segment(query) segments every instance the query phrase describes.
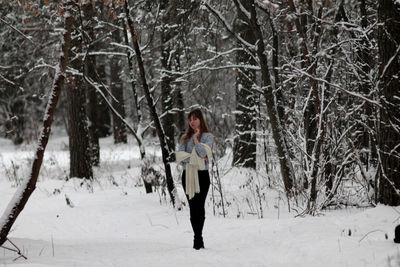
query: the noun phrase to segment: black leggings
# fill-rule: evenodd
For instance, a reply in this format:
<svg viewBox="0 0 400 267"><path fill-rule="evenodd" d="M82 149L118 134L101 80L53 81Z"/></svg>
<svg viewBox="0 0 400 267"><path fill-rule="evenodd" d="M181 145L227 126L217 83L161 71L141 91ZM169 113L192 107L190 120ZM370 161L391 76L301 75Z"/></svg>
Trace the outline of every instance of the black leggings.
<svg viewBox="0 0 400 267"><path fill-rule="evenodd" d="M210 178L208 170L198 171L199 182L200 188L200 192L195 194L193 198L189 199L187 194L186 196L188 200L190 209L190 219L195 237L202 237L202 232L204 224L205 216L205 202L210 185ZM182 178L182 184L186 195L186 173L187 172L183 171Z"/></svg>

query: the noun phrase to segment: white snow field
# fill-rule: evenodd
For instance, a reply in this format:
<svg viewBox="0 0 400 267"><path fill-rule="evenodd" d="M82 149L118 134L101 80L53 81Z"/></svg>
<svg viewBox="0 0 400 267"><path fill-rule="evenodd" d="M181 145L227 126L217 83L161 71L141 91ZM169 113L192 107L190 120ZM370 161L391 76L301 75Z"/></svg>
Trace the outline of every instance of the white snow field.
<svg viewBox="0 0 400 267"><path fill-rule="evenodd" d="M234 203L228 209L228 216L214 215L210 191L206 209L206 219L204 231L205 249L197 251L192 248L192 233L187 204L179 212L158 192L146 195L139 178L140 165L138 148L133 141L125 145L113 145L111 138L101 139L101 166L95 169L95 180L91 189L78 178L66 180L69 166L67 143L67 137L51 136L36 189L12 228L9 237L23 252L27 259L19 258L16 253L0 248L0 266L66 266L70 267L107 266L161 266L165 267L196 266L291 266L319 267L324 266L350 267L367 266L400 266L400 245L393 243L395 225L399 223L400 207L379 206L374 208L355 209L351 208L323 212L318 216L296 217L296 212L289 213L283 200L277 201L277 192L271 189L267 192L262 219L244 212L246 203ZM0 215L2 215L16 190L16 177L20 179L29 172L33 156L34 144L14 147L9 140L0 139ZM246 178L244 172L233 169L222 177L225 194L232 197L239 191L239 187ZM179 179L178 168L173 169L181 201L185 200ZM149 156L160 155L156 146L146 151Z"/></svg>

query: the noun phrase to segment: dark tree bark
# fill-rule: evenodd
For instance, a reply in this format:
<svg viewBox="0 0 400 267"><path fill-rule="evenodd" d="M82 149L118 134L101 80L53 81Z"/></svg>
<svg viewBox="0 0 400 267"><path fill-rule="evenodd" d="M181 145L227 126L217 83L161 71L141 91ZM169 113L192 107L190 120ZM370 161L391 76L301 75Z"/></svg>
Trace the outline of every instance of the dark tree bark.
<svg viewBox="0 0 400 267"><path fill-rule="evenodd" d="M160 45L161 55L161 65L162 69L161 76L161 101L163 118L162 116L162 123L170 156L170 161L175 161L175 154L172 152L175 151L175 130L174 115L172 111L174 107L173 88L171 84L173 78L167 73L172 70L173 59L172 50L174 50L174 43L173 39L177 33L176 26L172 26L176 20L177 4L175 0L161 0L160 5L161 20L160 35L161 41Z"/></svg>
<svg viewBox="0 0 400 267"><path fill-rule="evenodd" d="M174 106L175 106L177 110L174 115L174 119L178 133L177 136L181 137L185 133L187 124L187 122L185 114L185 107L184 102L181 85L181 84L176 83L174 87L174 98L173 96L174 102ZM175 71L180 72L181 70L181 66L180 57L182 49L178 49L180 50L175 53L174 59L175 65Z"/></svg>
<svg viewBox="0 0 400 267"><path fill-rule="evenodd" d="M112 133L111 126L112 128L111 121L111 115L104 100L100 97L98 93L97 94L96 93L97 97L96 112L95 113L97 125L96 124L97 133L99 138L104 137L110 136ZM105 65L98 62L96 62L96 68L97 76L96 74L97 79L94 80L101 82L100 81L104 84L107 84L106 77ZM105 90L102 89L102 92L106 94Z"/></svg>
<svg viewBox="0 0 400 267"><path fill-rule="evenodd" d="M358 87L359 92L366 96L371 95L373 85L369 76L376 65L370 43L373 37L374 32L367 30L374 23L370 17L375 17L375 12L371 14L368 13L368 1L362 0L359 3L359 11L363 32L359 34L361 36L353 36L359 40L356 43L356 63L359 69L358 76L359 76ZM371 165L376 168L377 164L376 140L375 123L375 107L370 102L366 101L363 104L363 109L358 119L357 131L358 135L355 145L359 151L360 158L367 171ZM336 17L348 23L348 17L342 3Z"/></svg>
<svg viewBox="0 0 400 267"><path fill-rule="evenodd" d="M122 82L119 76L121 69L119 62L119 57L112 57L110 66L111 70L110 77L111 75L111 85L110 83L111 91L113 96L112 103L113 106L121 116L125 118L126 116L124 101L123 88ZM113 116L113 124L114 142L115 144L120 143L127 143L127 133L126 129L125 124L114 115ZM120 32L116 30L112 33L113 40L118 43L122 42L121 41Z"/></svg>
<svg viewBox="0 0 400 267"><path fill-rule="evenodd" d="M257 145L256 141L257 115L257 104L258 100L252 87L256 84L256 71L244 67L242 68L238 68L236 74L236 102L235 125L235 137L233 151L233 166L241 166L256 169L256 149ZM237 11L238 17L235 26L235 32L247 42L253 45L257 42L253 31L246 19L245 15L239 10ZM236 60L238 65L255 65L257 64L253 56L245 50L236 51ZM243 7L248 11L250 3L245 0L240 0Z"/></svg>
<svg viewBox="0 0 400 267"><path fill-rule="evenodd" d="M21 184L20 188L15 194L2 216L0 220L0 246L3 245L6 240L10 230L15 221L27 202L32 193L35 189L39 173L50 134L53 117L64 81L65 72L68 62L68 57L70 46L71 29L73 22L73 18L69 16L65 18L64 33L62 45L62 52L59 63L59 70L56 74L52 90L49 97L48 104L45 112L46 116L43 122L43 127L38 141L38 145L35 156L33 161L30 175L26 182Z"/></svg>
<svg viewBox="0 0 400 267"><path fill-rule="evenodd" d="M177 87L175 91L175 96L176 106L178 109L178 111L175 115L175 119L179 132L178 136L183 136L183 133L184 135L186 129L187 123L184 110L185 110L184 102L182 92L180 87Z"/></svg>
<svg viewBox="0 0 400 267"><path fill-rule="evenodd" d="M86 114L85 103L86 99L85 92L82 82L71 76L69 78L69 84L67 85L68 111L69 139L70 161L70 177L74 177L91 179L93 176L91 160L88 126L86 120L87 119Z"/></svg>
<svg viewBox="0 0 400 267"><path fill-rule="evenodd" d="M80 76L74 76L70 74L68 78L68 82L66 88L67 93L68 111L69 144L70 156L70 177L86 178L89 179L93 178L90 143L89 140L89 133L87 121L86 104L86 91L85 85ZM71 48L77 53L82 52L82 36L76 29L72 34ZM70 63L73 68L83 73L83 65L82 58L73 53L70 57L74 59Z"/></svg>
<svg viewBox="0 0 400 267"><path fill-rule="evenodd" d="M100 160L100 148L99 139L100 135L99 130L99 124L97 120L98 119L99 101L95 90L91 86L87 85L86 87L87 107L87 116L90 123L88 127L89 134L90 148L91 161L93 166L99 166ZM95 59L93 58L87 60L86 65L87 72L88 73L84 74L90 77L95 77L89 73L93 73L93 69L91 64L95 64Z"/></svg>
<svg viewBox="0 0 400 267"><path fill-rule="evenodd" d="M378 40L380 65L379 69L380 77L379 85L380 93L380 102L382 106L380 110L380 117L381 115L379 134L379 153L381 168L379 183L379 203L395 206L400 204L400 144L400 84L399 76L400 70L400 4L395 4L395 0L379 0L378 13L378 19L381 24L379 30L379 36Z"/></svg>
<svg viewBox="0 0 400 267"><path fill-rule="evenodd" d="M136 86L137 79L136 78L136 73L134 63L134 54L130 49L126 49L127 61L129 69L130 82L133 96L134 100L134 109L136 113L136 118L133 119L136 120L138 124L140 124L142 120L142 114L141 107L139 101L139 97L138 90ZM126 46L129 46L128 29L125 20L121 20L121 26L123 26L124 41Z"/></svg>
<svg viewBox="0 0 400 267"><path fill-rule="evenodd" d="M100 160L100 150L99 139L100 135L98 118L99 118L98 114L100 109L98 97L95 89L87 83L85 83L86 87L87 109L87 115L89 123L88 128L89 133L90 149L91 162L93 166L99 166ZM83 12L85 20L83 27L88 37L86 43L86 49L88 49L84 64L85 64L85 68L84 73L85 76L96 80L96 57L93 55L89 55L89 52L95 49L91 44L96 37L94 30L94 24L92 19L94 15L95 11L94 6L90 3L83 6Z"/></svg>

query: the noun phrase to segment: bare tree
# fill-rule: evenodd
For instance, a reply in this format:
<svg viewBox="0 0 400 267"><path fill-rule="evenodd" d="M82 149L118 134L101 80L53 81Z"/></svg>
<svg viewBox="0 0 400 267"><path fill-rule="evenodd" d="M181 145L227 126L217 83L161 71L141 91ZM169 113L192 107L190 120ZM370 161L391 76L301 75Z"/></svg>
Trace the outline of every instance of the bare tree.
<svg viewBox="0 0 400 267"><path fill-rule="evenodd" d="M167 187L171 200L174 206L177 197L175 187L172 176L170 162L171 158L171 151L170 151L166 141L166 136L162 126L160 118L156 110L155 102L151 93L147 82L143 59L142 56L138 41L139 34L135 28L133 23L129 14L129 9L127 3L125 5L125 12L127 19L128 23L128 27L130 31L132 38L133 47L135 52L138 65L140 78L141 80L142 86L152 119L154 123L159 141L161 146L162 158L165 169Z"/></svg>

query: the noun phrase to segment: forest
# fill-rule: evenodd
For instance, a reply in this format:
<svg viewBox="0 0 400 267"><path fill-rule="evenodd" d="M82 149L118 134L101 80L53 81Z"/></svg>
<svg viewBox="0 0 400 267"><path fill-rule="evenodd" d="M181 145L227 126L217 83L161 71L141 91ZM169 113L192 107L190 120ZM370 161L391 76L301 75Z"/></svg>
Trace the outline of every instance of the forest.
<svg viewBox="0 0 400 267"><path fill-rule="evenodd" d="M11 141L16 146L38 142L29 173L0 220L0 246L6 241L10 230L35 188L52 128L64 129L68 136L69 165L67 177L95 181L94 169L102 165L100 140L111 137L115 146L133 141L139 148L141 186L146 193L161 191L173 206L179 208L181 204L176 190L178 177L174 174L175 151L187 127L187 113L196 108L201 109L215 138L212 165L213 187L218 193L213 197L214 209L225 216L230 202L224 198L222 160L229 157L229 168L251 172L242 188L251 192L256 200L252 211L263 218L262 201L268 188L277 191L286 201L286 209L298 216L316 215L325 210L346 207L366 208L379 205L400 206L400 1L396 0L201 0L21 0L17 1L3 0L0 5L0 137ZM155 159L148 149L153 145L161 152Z"/></svg>

